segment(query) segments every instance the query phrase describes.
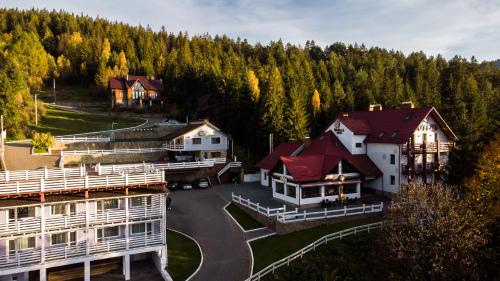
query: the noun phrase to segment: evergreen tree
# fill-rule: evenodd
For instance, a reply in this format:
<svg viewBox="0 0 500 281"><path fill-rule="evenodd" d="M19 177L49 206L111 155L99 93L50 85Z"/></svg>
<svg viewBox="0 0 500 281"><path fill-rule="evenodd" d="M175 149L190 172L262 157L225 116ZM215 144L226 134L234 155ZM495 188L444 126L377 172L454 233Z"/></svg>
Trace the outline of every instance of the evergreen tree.
<svg viewBox="0 0 500 281"><path fill-rule="evenodd" d="M284 106L286 101L284 91L283 84L280 72L277 67L271 67L269 70L269 78L267 82L266 89L264 97L264 111L262 117L262 122L269 132L275 133L277 140L284 139L285 125L285 113Z"/></svg>

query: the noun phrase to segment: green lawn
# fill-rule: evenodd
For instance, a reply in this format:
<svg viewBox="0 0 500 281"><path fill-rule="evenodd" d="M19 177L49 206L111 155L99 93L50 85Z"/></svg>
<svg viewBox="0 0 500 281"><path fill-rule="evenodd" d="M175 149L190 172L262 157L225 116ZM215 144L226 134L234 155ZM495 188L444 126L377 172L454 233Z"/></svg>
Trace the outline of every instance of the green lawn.
<svg viewBox="0 0 500 281"><path fill-rule="evenodd" d="M174 281L183 281L196 271L201 261L201 254L195 242L189 238L183 235L167 229L168 258L168 265L167 270Z"/></svg>
<svg viewBox="0 0 500 281"><path fill-rule="evenodd" d="M326 225L282 235L276 235L257 240L250 242L254 258L254 266L253 273L257 272L266 266L278 260L287 256L326 235L338 231L359 225L376 222L382 220L382 218L372 218L362 219L334 224L330 225Z"/></svg>
<svg viewBox="0 0 500 281"><path fill-rule="evenodd" d="M106 98L98 98L90 94L89 87L87 86L60 84L56 82L56 92L55 94L56 102L64 102L68 101L73 102L106 102ZM50 103L54 103L54 92L52 87L52 83L49 84L51 85L47 85L38 92L39 98L45 102Z"/></svg>
<svg viewBox="0 0 500 281"><path fill-rule="evenodd" d="M142 119L116 116L115 113L110 113L106 115L85 114L61 110L47 106L46 114L42 119L38 126L31 126L31 130L39 132L49 132L55 135L63 135L108 130L112 128L111 123L115 122L114 128L124 128L138 125L144 122Z"/></svg>
<svg viewBox="0 0 500 281"><path fill-rule="evenodd" d="M234 219L242 226L244 230L250 230L260 228L265 226L263 225L251 217L237 206L233 203L230 203L225 209L229 212Z"/></svg>

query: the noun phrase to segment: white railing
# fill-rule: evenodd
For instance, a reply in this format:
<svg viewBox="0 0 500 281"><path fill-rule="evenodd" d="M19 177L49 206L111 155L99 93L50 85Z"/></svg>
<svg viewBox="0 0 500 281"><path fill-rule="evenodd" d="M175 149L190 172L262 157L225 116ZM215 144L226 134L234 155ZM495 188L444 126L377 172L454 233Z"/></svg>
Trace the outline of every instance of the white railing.
<svg viewBox="0 0 500 281"><path fill-rule="evenodd" d="M101 150L93 150L89 149L85 150L61 150L61 156L78 155L85 155L108 154L136 154L145 153L164 152L168 150L165 148L126 148L124 149Z"/></svg>
<svg viewBox="0 0 500 281"><path fill-rule="evenodd" d="M345 206L343 208L333 209L324 208L323 210L315 211L310 211L308 212L305 210L301 212L296 209L293 211L283 212L277 216L277 220L282 223L290 223L304 221L310 221L322 219L327 219L354 215L383 212L383 202L379 202L381 203L368 205L364 204L360 206L349 207Z"/></svg>
<svg viewBox="0 0 500 281"><path fill-rule="evenodd" d="M37 180L42 179L57 178L72 177L85 176L86 172L84 166L81 166L77 168L62 168L64 169L56 168L51 169L45 168L41 169L27 170L0 171L0 182Z"/></svg>
<svg viewBox="0 0 500 281"><path fill-rule="evenodd" d="M286 205L283 205L283 207L277 208L262 207L259 203L254 203L249 200L251 199L246 199L241 197L241 195L234 195L234 193L232 193L232 201L246 207L258 212L259 213L267 217L275 217L282 213L286 211Z"/></svg>
<svg viewBox="0 0 500 281"><path fill-rule="evenodd" d="M42 262L42 255L45 262L60 260L69 258L82 257L89 255L93 255L112 252L124 251L129 249L140 248L151 246L156 246L163 245L163 237L161 233L156 234L140 235L106 240L93 243L89 243L85 241L73 245L65 246L52 246L48 247L43 251L39 248L22 251L9 255L4 255L0 256L0 268L4 268L26 266L37 264Z"/></svg>
<svg viewBox="0 0 500 281"><path fill-rule="evenodd" d="M41 179L38 181L12 181L0 183L0 195L12 195L22 193L29 193L53 191L80 190L104 187L109 187L133 185L137 185L158 184L165 183L164 173L158 171L153 173L114 175L88 176L70 178L50 179Z"/></svg>
<svg viewBox="0 0 500 281"><path fill-rule="evenodd" d="M297 251L290 255L275 262L264 268L258 272L249 277L246 281L250 281L259 280L268 274L273 273L279 268L285 265L289 265L292 261L303 257L303 255L311 251L314 251L318 247L322 245L326 245L329 241L337 239L341 239L348 236L362 232L366 231L367 232L378 229L381 229L383 225L383 222L376 222L378 223L373 223L354 227L326 235L312 243Z"/></svg>
<svg viewBox="0 0 500 281"><path fill-rule="evenodd" d="M110 138L108 137L99 137L97 136L93 137L89 137L65 136L61 136L59 137L55 137L55 141L58 142L69 143L82 142L89 143L106 142L110 142Z"/></svg>
<svg viewBox="0 0 500 281"><path fill-rule="evenodd" d="M334 218L341 217L364 214L383 212L383 202L375 204L349 207L345 206L339 209L331 209L325 208L318 211L305 211L307 210L300 211L296 208L296 210L286 211L286 205L280 208L276 208L272 209L268 207L263 207L258 203L251 202L250 199L241 198L241 195L234 195L232 192L232 201L255 211L267 217L276 217L277 221L281 223L290 223Z"/></svg>
<svg viewBox="0 0 500 281"><path fill-rule="evenodd" d="M170 143L166 143L162 145L162 147L168 150L183 150L184 148L184 144L180 144L172 143L168 142Z"/></svg>
<svg viewBox="0 0 500 281"><path fill-rule="evenodd" d="M217 164L225 163L226 159L224 158L213 158L200 161L188 162L157 163L140 163L130 164L108 165L104 165L98 164L95 166L95 170L99 175L108 174L135 173L140 173L159 170L157 171L173 170L184 169L203 168L212 167Z"/></svg>

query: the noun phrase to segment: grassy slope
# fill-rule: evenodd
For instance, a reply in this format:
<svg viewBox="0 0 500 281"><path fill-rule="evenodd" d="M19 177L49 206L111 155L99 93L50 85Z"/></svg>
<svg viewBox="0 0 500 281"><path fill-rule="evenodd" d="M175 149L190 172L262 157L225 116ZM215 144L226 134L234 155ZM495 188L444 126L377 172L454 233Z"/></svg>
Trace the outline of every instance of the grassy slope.
<svg viewBox="0 0 500 281"><path fill-rule="evenodd" d="M329 225L325 225L283 235L276 235L250 242L254 257L254 273L277 260L285 257L326 235L344 229L364 224L372 223L381 220L381 218L369 218L367 219L363 219Z"/></svg>
<svg viewBox="0 0 500 281"><path fill-rule="evenodd" d="M200 263L201 259L201 254L195 242L185 236L173 231L167 230L168 256L168 264L167 271L175 281L180 281L185 280L196 270Z"/></svg>
<svg viewBox="0 0 500 281"><path fill-rule="evenodd" d="M60 84L56 83L56 98L57 102L106 102L106 99L104 98L99 99L91 95L88 87L84 87L76 85L72 85ZM50 85L47 85L42 89L38 92L40 99L48 103L54 103L54 94L51 82Z"/></svg>
<svg viewBox="0 0 500 281"><path fill-rule="evenodd" d="M233 203L230 203L225 209L229 212L234 219L242 226L244 230L250 230L258 228L263 227L263 225L251 217L239 208Z"/></svg>
<svg viewBox="0 0 500 281"><path fill-rule="evenodd" d="M85 114L61 110L48 107L47 108L46 114L37 127L32 125L31 129L40 132L49 132L55 135L61 135L91 132L106 130L110 130L112 122L119 123L114 125L114 129L135 126L143 123L143 119L133 118L115 117L111 115L101 115Z"/></svg>

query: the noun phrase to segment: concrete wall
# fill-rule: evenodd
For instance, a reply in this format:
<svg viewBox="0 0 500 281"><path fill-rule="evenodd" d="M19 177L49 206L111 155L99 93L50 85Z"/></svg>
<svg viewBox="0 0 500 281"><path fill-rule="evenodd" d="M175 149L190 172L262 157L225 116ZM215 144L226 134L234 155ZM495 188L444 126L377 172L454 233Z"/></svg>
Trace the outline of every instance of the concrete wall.
<svg viewBox="0 0 500 281"><path fill-rule="evenodd" d="M397 160L400 159L400 146L397 144L369 143L367 149L367 154L368 156L378 168L382 171L383 175L379 180L364 183L366 186L374 189L380 191L392 193L396 193L400 184L400 161ZM391 154L395 154L395 164L390 164ZM391 175L395 177L395 183L392 185L390 182Z"/></svg>
<svg viewBox="0 0 500 281"><path fill-rule="evenodd" d="M163 152L144 153L128 154L116 154L100 155L102 154L94 155L68 156L64 156L64 162L65 166L72 165L79 165L80 163L87 164L94 164L98 163L107 164L130 163L160 161L167 158L167 151Z"/></svg>

